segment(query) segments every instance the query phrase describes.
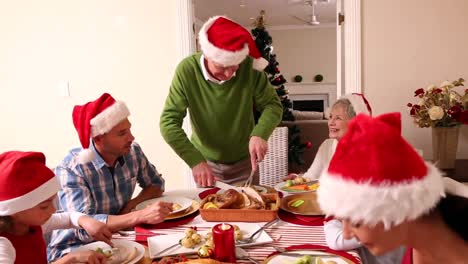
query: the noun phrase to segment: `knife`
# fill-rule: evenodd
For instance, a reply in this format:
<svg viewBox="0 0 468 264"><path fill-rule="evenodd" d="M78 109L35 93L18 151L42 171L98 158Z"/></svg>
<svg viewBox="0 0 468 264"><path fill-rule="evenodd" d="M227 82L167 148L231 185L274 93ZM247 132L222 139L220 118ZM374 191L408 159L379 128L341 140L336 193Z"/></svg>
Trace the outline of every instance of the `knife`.
<svg viewBox="0 0 468 264"><path fill-rule="evenodd" d="M294 257L301 257L306 256L317 257L321 257L325 258L330 257L335 257L336 255L330 253L326 253L314 254L301 253L289 252L279 252L277 255L289 256Z"/></svg>
<svg viewBox="0 0 468 264"><path fill-rule="evenodd" d="M239 187L228 184L225 183L220 181L216 181L215 183L215 187L217 187L221 189L226 190L233 189L239 192L241 192L241 189Z"/></svg>

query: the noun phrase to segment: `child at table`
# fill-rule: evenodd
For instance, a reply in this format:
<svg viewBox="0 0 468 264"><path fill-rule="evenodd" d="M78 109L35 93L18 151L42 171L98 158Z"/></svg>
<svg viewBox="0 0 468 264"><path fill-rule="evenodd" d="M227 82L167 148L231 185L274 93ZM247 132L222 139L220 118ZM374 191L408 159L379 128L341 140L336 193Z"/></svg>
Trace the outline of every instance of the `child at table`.
<svg viewBox="0 0 468 264"><path fill-rule="evenodd" d="M81 213L55 213L53 201L59 188L58 182L53 172L45 166L45 156L38 152L25 152L13 151L0 154L0 264L24 264L28 263L43 264L47 263L45 242L42 235L55 229L72 228L83 228L95 239L110 243L111 233L106 225ZM102 254L92 251L72 252L53 263L65 263L106 263L106 257Z"/></svg>
<svg viewBox="0 0 468 264"><path fill-rule="evenodd" d="M356 239L374 255L381 255L401 246L408 246L408 254L402 263L467 263L468 257L468 187L451 179L442 177L442 173L431 164L424 161L411 145L406 142L401 135L401 120L400 113L390 113L374 118L366 116L358 116L350 123L348 132L340 142L327 170L322 173L318 193L319 206L326 215L333 216L343 221L342 234L343 239Z"/></svg>
<svg viewBox="0 0 468 264"><path fill-rule="evenodd" d="M341 221L336 219L329 218L324 223L324 230L327 246L332 249L337 250L351 250L356 249L360 256L362 264L393 264L401 262L405 253L405 248L401 247L386 254L381 256L375 256L355 238L347 239L343 237L342 227L343 225Z"/></svg>

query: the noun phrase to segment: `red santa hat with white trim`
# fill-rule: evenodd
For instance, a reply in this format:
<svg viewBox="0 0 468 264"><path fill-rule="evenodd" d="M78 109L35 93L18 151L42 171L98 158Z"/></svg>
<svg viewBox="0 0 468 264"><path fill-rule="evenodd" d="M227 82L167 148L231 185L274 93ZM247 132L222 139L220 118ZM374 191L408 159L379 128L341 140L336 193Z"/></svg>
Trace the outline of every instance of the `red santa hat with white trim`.
<svg viewBox="0 0 468 264"><path fill-rule="evenodd" d="M363 94L359 93L351 93L353 94L348 94L341 97L338 99L345 99L349 100L356 114L364 113L368 115L372 116L372 110L370 105L366 98Z"/></svg>
<svg viewBox="0 0 468 264"><path fill-rule="evenodd" d="M94 101L89 102L83 105L78 105L74 107L72 116L74 125L77 131L83 149L79 154L80 162L84 164L93 160L95 156L95 152L89 149L90 144L93 137L107 133L114 127L130 115L129 110L124 102L115 100L110 94L105 93Z"/></svg>
<svg viewBox="0 0 468 264"><path fill-rule="evenodd" d="M445 195L445 191L452 192L453 188L446 188L441 172L431 164L423 161L411 145L405 141L401 135L401 120L400 113L390 113L373 118L367 115L360 114L350 122L348 130L344 137L339 141L336 151L327 170L323 172L320 178L320 186L318 190L318 202L324 213L342 219L347 219L355 223L363 223L372 226L382 222L386 228L399 224L406 220L413 220L431 211Z"/></svg>
<svg viewBox="0 0 468 264"><path fill-rule="evenodd" d="M251 56L254 60L253 64L253 68L261 72L268 65L268 61L263 58L262 57L249 31L240 25L226 17L222 16L217 16L209 19L202 27L199 33L199 41L201 50L206 57L224 66L238 65L244 60L247 55Z"/></svg>
<svg viewBox="0 0 468 264"><path fill-rule="evenodd" d="M45 166L45 157L43 153L35 152L10 151L0 154L0 216L8 216L31 208L48 199L54 195L59 191L59 183L53 172Z"/></svg>

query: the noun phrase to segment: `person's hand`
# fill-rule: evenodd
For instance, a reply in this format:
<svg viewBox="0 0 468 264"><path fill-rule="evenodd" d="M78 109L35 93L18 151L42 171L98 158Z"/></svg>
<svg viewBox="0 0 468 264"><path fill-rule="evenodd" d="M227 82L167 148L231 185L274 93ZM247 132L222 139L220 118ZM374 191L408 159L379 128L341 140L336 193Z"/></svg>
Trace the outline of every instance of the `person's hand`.
<svg viewBox="0 0 468 264"><path fill-rule="evenodd" d="M283 181L292 180L293 180L300 175L296 174L297 173L289 173L286 177L282 178Z"/></svg>
<svg viewBox="0 0 468 264"><path fill-rule="evenodd" d="M68 260L62 263L80 263L99 264L103 264L107 262L107 258L104 254L89 250L90 251L73 251L69 253L63 258Z"/></svg>
<svg viewBox="0 0 468 264"><path fill-rule="evenodd" d="M112 239L112 233L106 224L102 222L98 221L91 217L85 215L78 218L78 224L95 240L103 241L104 242L112 246L111 237Z"/></svg>
<svg viewBox="0 0 468 264"><path fill-rule="evenodd" d="M263 161L264 158L268 149L268 145L266 141L260 137L256 136L252 136L250 139L249 144L249 149L251 162L252 170L255 171L257 170L257 163Z"/></svg>
<svg viewBox="0 0 468 264"><path fill-rule="evenodd" d="M151 224L156 224L164 221L165 217L171 213L172 211L172 203L165 202L159 201L160 202L156 202L141 210L137 211L140 215L139 216L139 221L140 223Z"/></svg>
<svg viewBox="0 0 468 264"><path fill-rule="evenodd" d="M192 173L195 181L199 186L204 187L214 186L216 178L214 174L208 164L205 161L198 164L192 168Z"/></svg>

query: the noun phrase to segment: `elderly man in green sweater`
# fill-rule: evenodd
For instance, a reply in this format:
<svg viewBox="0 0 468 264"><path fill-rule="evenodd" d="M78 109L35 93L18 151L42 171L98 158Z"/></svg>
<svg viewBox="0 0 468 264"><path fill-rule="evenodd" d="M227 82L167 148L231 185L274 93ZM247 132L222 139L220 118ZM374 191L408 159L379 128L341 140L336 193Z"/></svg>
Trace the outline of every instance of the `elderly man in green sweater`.
<svg viewBox="0 0 468 264"><path fill-rule="evenodd" d="M270 84L263 70L269 63L260 54L250 33L240 25L225 17L213 17L204 24L198 35L202 52L185 58L177 67L160 121L161 133L166 141L191 168L195 182L200 186L213 186L216 180L228 183L238 183L246 180L252 170L256 170L258 162L263 160L267 151L267 141L272 132L282 119L282 106L274 89ZM193 133L190 141L182 128L183 120L187 113L188 109ZM254 123L253 108L261 112L258 124ZM254 181L258 182L258 172Z"/></svg>

